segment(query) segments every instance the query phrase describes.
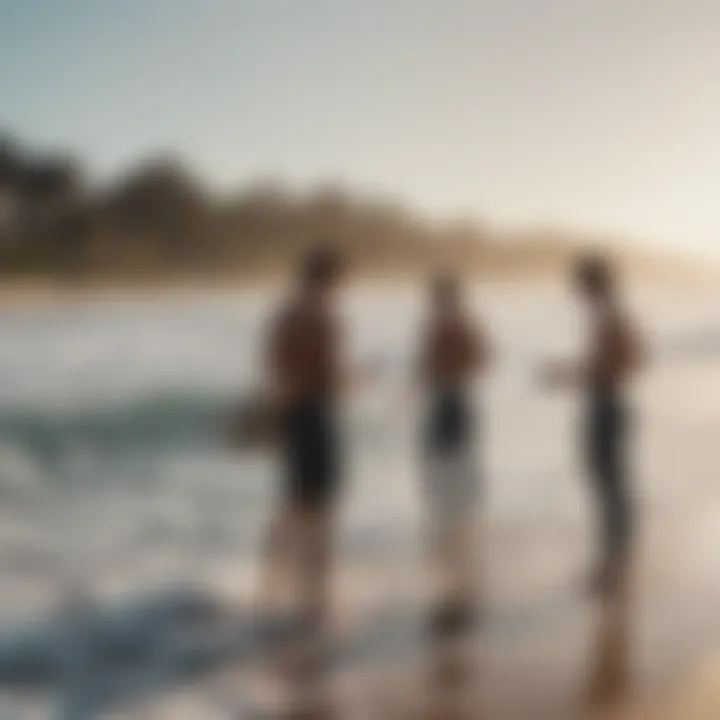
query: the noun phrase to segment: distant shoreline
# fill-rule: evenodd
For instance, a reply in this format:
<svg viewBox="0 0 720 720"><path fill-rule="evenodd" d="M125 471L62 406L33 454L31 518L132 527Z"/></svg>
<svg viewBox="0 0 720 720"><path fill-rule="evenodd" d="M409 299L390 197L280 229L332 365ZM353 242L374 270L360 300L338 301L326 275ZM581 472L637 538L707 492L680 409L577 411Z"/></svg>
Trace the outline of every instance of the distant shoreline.
<svg viewBox="0 0 720 720"><path fill-rule="evenodd" d="M54 277L0 277L0 305L7 307L41 307L59 304L65 305L112 298L170 297L196 295L213 296L278 287L291 276L286 269L253 273L230 273L218 275L168 275L100 276L81 280L61 279ZM662 258L637 267L624 268L624 272L643 285L659 286L680 290L705 290L717 286L720 279L720 264L683 261ZM468 282L515 284L564 282L566 267L546 266L541 268L495 268L488 272L463 272ZM421 283L432 272L428 270L385 271L379 272L361 269L353 274L353 283L361 286L376 285L382 286Z"/></svg>

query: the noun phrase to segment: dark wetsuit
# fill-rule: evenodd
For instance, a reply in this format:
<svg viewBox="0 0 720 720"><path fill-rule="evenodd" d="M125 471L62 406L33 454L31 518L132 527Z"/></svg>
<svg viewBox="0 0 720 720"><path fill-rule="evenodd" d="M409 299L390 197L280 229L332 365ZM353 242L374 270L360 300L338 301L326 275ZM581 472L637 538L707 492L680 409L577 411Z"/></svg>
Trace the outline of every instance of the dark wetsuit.
<svg viewBox="0 0 720 720"><path fill-rule="evenodd" d="M284 410L281 425L281 441L284 466L284 495L293 503L306 506L321 506L332 501L337 493L340 480L340 446L336 412L336 400L338 381L338 342L335 323L331 316L320 309L308 308L298 304L287 309L276 324L271 351L271 358L276 376L288 392L290 399Z"/></svg>
<svg viewBox="0 0 720 720"><path fill-rule="evenodd" d="M599 503L602 541L605 557L610 560L623 559L631 540L631 500L629 495L627 459L626 454L630 422L629 412L621 391L597 388L591 391L588 403L585 433L585 458L592 484Z"/></svg>

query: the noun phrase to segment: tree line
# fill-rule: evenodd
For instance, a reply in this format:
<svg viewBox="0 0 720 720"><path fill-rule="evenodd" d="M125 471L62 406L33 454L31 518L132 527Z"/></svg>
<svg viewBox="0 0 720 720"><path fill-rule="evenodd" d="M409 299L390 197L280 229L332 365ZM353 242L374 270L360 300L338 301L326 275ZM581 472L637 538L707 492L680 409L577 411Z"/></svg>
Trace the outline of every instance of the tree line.
<svg viewBox="0 0 720 720"><path fill-rule="evenodd" d="M340 244L357 264L369 269L403 271L435 263L454 263L466 268L532 263L550 251L555 256L565 245L546 233L511 237L492 232L475 220L432 221L419 216L402 203L388 197L357 193L339 185L324 185L297 193L277 182L253 182L235 192L215 193L176 156L158 156L139 162L110 183L92 183L81 160L63 153L33 153L12 138L0 138L0 272L4 275L51 275L74 278L129 274L167 274L250 273L272 270L290 261L307 246L320 240Z"/></svg>

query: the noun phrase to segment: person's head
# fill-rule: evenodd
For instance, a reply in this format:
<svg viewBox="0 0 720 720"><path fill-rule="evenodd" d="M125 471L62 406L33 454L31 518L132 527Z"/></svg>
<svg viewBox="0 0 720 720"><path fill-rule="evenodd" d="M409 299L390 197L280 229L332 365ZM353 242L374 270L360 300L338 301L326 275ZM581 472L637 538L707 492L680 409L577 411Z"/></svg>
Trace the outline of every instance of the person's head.
<svg viewBox="0 0 720 720"><path fill-rule="evenodd" d="M461 299L461 288L458 278L450 274L444 274L435 277L432 282L431 291L432 304L434 309L440 311L445 311L454 310L459 307Z"/></svg>
<svg viewBox="0 0 720 720"><path fill-rule="evenodd" d="M602 302L611 299L614 294L616 281L615 271L610 261L600 255L586 255L578 260L573 269L573 276L574 284L581 296L592 302Z"/></svg>
<svg viewBox="0 0 720 720"><path fill-rule="evenodd" d="M338 285L343 275L344 265L341 255L338 251L326 245L316 247L305 255L300 264L299 271L300 283L304 292L314 296L323 297L331 293Z"/></svg>

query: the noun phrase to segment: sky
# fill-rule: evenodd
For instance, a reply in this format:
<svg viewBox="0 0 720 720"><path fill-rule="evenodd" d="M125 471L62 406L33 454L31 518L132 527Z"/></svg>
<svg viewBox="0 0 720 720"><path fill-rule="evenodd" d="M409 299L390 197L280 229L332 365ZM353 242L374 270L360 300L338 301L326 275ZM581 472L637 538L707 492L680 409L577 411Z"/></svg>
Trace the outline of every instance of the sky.
<svg viewBox="0 0 720 720"><path fill-rule="evenodd" d="M81 156L99 177L110 177L138 159L158 151L177 150L217 187L237 187L259 176L276 176L298 185L339 179L363 190L389 191L434 216L459 213L513 226L538 225L602 232L679 249L720 252L720 49L720 2L716 0L0 0L0 126L33 146L67 149Z"/></svg>

